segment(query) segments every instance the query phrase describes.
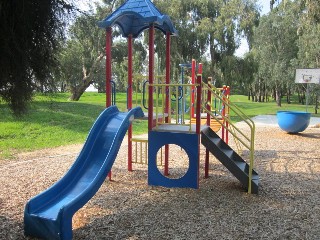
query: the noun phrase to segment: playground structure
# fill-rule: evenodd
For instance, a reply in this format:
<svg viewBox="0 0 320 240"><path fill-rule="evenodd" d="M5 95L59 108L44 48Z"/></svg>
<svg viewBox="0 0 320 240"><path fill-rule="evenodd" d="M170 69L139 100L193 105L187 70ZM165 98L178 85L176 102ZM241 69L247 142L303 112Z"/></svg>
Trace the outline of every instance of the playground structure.
<svg viewBox="0 0 320 240"><path fill-rule="evenodd" d="M106 29L106 110L98 117L91 130L82 151L74 164L64 177L47 190L27 202L24 216L25 234L30 236L53 239L72 239L72 216L79 209L96 193L110 171L119 150L123 137L128 129L128 170L133 171L133 163L138 161L133 159L133 142L146 146L148 154L147 159L140 158L140 162L148 165L148 184L156 186L199 188L199 182L200 142L206 148L205 159L205 178L209 175L209 153L213 154L241 183L248 193L258 193L259 176L253 169L255 124L235 105L229 100L230 90L226 85L220 89L214 87L209 79L207 83L203 81L201 63L196 69L196 60L191 61L191 83L170 83L170 46L171 36L176 36L177 32L168 16L164 15L148 0L128 0L108 17L99 23L99 27ZM133 108L133 41L144 29L149 29L149 65L148 82L143 83L145 91L142 102L146 103L148 124L148 138L133 137L132 124L133 119L144 117L141 107ZM112 28L115 24L119 26L124 37L128 38L128 71L127 112L119 112L116 106L115 85L113 87L111 66ZM166 34L166 70L164 83L155 81L154 68L154 34L156 28ZM189 167L185 175L177 179L169 179L169 152L170 144L175 144L182 148L187 153L189 160ZM245 161L240 155L228 145L230 135L249 152L249 161ZM249 134L242 132L230 119L231 112L246 124L249 129ZM157 161L157 153L164 147L164 173L159 172ZM221 137L216 133L219 129L221 133ZM218 125L211 127L214 123Z"/></svg>
<svg viewBox="0 0 320 240"><path fill-rule="evenodd" d="M296 133L303 132L309 125L310 121L311 113L306 112L294 111L278 111L277 114L278 124L280 128L288 133Z"/></svg>

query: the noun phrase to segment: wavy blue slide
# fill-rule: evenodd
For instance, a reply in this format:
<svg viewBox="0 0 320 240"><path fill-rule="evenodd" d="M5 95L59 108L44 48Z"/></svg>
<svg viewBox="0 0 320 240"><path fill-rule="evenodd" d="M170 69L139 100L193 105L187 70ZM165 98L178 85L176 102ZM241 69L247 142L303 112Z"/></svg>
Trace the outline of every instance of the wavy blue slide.
<svg viewBox="0 0 320 240"><path fill-rule="evenodd" d="M133 119L143 117L143 113L140 107L135 108L126 113L120 112L116 106L112 106L103 111L98 118L91 129L83 148L75 162L68 172L57 182L48 189L28 201L25 208L24 217L24 229L25 235L47 239L72 239L72 218L76 211L85 205L95 194L104 181L107 175L111 169L116 157L123 139L130 124Z"/></svg>

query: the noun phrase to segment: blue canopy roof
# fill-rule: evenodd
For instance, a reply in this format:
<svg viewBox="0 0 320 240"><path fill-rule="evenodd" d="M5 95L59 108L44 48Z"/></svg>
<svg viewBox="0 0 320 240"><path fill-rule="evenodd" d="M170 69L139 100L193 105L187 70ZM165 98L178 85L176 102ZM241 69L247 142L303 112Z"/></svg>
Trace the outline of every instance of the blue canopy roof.
<svg viewBox="0 0 320 240"><path fill-rule="evenodd" d="M155 6L150 0L128 0L110 15L103 20L98 22L98 26L102 28L106 28L111 27L114 25L118 25L120 28L124 37L128 37L131 33L134 38L138 37L141 32L146 29L152 24L158 29L162 31L165 35L167 31L172 35L177 35L177 31L174 27L169 16L162 14Z"/></svg>

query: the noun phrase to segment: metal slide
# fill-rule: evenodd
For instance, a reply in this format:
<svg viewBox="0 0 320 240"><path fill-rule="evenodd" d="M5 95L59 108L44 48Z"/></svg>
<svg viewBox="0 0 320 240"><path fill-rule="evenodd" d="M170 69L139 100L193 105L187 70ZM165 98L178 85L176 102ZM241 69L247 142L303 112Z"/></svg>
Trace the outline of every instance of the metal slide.
<svg viewBox="0 0 320 240"><path fill-rule="evenodd" d="M93 197L103 183L113 164L117 155L122 141L130 124L134 117L143 117L143 113L140 107L135 108L126 113L120 112L116 106L112 106L103 111L98 118L91 129L83 148L75 162L68 172L57 182L48 189L28 201L25 208L24 217L24 227L25 235L47 239L72 239L72 216Z"/></svg>

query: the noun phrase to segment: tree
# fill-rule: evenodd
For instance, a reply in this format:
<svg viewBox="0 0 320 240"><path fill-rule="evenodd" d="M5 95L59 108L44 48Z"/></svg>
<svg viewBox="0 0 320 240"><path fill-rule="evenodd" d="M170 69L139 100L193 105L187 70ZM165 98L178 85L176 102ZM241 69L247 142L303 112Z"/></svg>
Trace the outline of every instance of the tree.
<svg viewBox="0 0 320 240"><path fill-rule="evenodd" d="M272 10L270 14L261 18L259 26L255 29L254 36L254 49L256 52L257 60L259 64L257 77L256 81L263 79L270 88L274 89L275 98L278 106L281 106L282 91L287 89L287 97L294 82L294 66L293 61L296 59L298 50L297 43L297 31L298 21L296 16L299 12L299 10L294 2L289 1L284 3L280 3L277 7Z"/></svg>
<svg viewBox="0 0 320 240"><path fill-rule="evenodd" d="M57 49L59 40L64 37L64 27L66 24L68 13L73 12L75 8L63 0L31 0L27 1L11 0L4 0L0 2L0 22L1 26L0 43L1 48L0 61L0 97L8 104L15 114L22 114L26 109L29 101L32 99L33 91L38 83L45 86L48 82L52 68L56 65L54 54Z"/></svg>
<svg viewBox="0 0 320 240"><path fill-rule="evenodd" d="M252 34L254 26L257 22L259 16L258 11L258 7L255 0L229 0L225 1L221 0L192 0L181 1L177 0L169 1L163 1L159 0L155 2L162 11L170 16L181 37L172 40L172 59L174 66L178 66L178 63L190 61L193 58L201 60L208 55L211 63L209 72L203 74L209 74L214 77L219 82L221 82L221 69L228 69L220 64L227 63L239 45L241 36L246 37L251 45ZM160 56L164 59L164 52L159 52ZM223 75L227 72L222 72Z"/></svg>
<svg viewBox="0 0 320 240"><path fill-rule="evenodd" d="M110 14L114 7L120 3L115 1L111 1L104 7L97 6L96 13L88 14L79 16L69 30L70 35L58 57L61 67L60 73L56 75L60 82L66 82L68 90L71 92L70 100L75 101L79 100L82 95L89 86L93 84L97 87L100 92L105 91L105 31L97 27L97 22ZM114 28L113 32L112 63L113 80L116 84L117 90L125 91L127 87L127 65L127 42L120 38L120 33L118 29ZM141 67L142 63L146 56L145 48L140 41L134 41L134 50L141 52L140 57L136 57L136 61L139 61L139 68ZM142 70L135 68L135 71L140 72Z"/></svg>
<svg viewBox="0 0 320 240"><path fill-rule="evenodd" d="M69 29L69 38L62 48L58 56L61 68L61 74L57 76L61 81L65 81L71 93L70 100L77 101L88 87L92 84L96 73L98 72L105 55L104 51L105 32L97 27L97 22L103 10L99 8L99 14L84 14L78 17Z"/></svg>
<svg viewBox="0 0 320 240"><path fill-rule="evenodd" d="M312 68L320 68L320 43L319 45L320 39L320 6L318 1L313 0L305 1L305 0L301 2L301 13L299 19L299 24L298 33L299 37L298 44L299 49L298 58L299 64L302 66Z"/></svg>
<svg viewBox="0 0 320 240"><path fill-rule="evenodd" d="M301 0L301 13L299 16L300 24L299 22L298 35L299 35L298 44L299 49L297 63L296 65L301 68L320 68L320 6L318 0ZM320 85L316 85L311 87L311 92L314 98L316 105L315 112L317 112L317 106L320 96ZM300 84L300 88L302 87Z"/></svg>

